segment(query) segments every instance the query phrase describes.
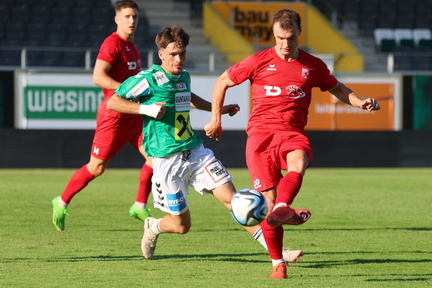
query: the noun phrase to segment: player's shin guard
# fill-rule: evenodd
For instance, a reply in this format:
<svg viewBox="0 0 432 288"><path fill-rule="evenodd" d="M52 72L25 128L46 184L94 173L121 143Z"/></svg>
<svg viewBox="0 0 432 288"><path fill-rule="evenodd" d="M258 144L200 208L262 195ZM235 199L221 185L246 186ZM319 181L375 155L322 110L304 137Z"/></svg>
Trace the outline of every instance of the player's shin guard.
<svg viewBox="0 0 432 288"><path fill-rule="evenodd" d="M268 221L262 221L261 224L261 228L263 232L265 240L267 245L270 258L275 260L284 258L283 257L282 253L283 239L283 235L284 231L282 226L271 227L267 222Z"/></svg>
<svg viewBox="0 0 432 288"><path fill-rule="evenodd" d="M136 198L136 202L143 203L147 204L148 198L151 192L151 188L152 184L151 180L153 173L153 168L149 166L146 164L144 164L140 172L139 185L137 194Z"/></svg>
<svg viewBox="0 0 432 288"><path fill-rule="evenodd" d="M84 165L74 173L70 180L61 196L62 200L66 203L68 204L76 193L80 192L84 187L95 178L88 170L86 165Z"/></svg>
<svg viewBox="0 0 432 288"><path fill-rule="evenodd" d="M279 203L284 203L288 205L291 205L298 193L302 185L303 178L302 174L297 172L291 171L282 178L279 183L277 187L277 195L275 203L276 205Z"/></svg>

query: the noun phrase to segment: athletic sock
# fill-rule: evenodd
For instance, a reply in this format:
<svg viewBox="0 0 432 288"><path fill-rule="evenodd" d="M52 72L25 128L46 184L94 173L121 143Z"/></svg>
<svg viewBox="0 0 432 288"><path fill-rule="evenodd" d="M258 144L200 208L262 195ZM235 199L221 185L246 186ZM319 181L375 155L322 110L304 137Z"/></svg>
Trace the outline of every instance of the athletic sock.
<svg viewBox="0 0 432 288"><path fill-rule="evenodd" d="M61 207L65 209L67 208L68 204L63 201L61 197L60 196L57 202L57 204Z"/></svg>
<svg viewBox="0 0 432 288"><path fill-rule="evenodd" d="M144 164L140 172L139 181L139 185L137 194L136 198L136 202L146 204L148 200L148 198L151 192L151 188L152 184L151 180L153 173L153 168L145 164Z"/></svg>
<svg viewBox="0 0 432 288"><path fill-rule="evenodd" d="M252 236L256 240L267 250L267 244L266 244L262 230L262 229L263 228L259 227Z"/></svg>
<svg viewBox="0 0 432 288"><path fill-rule="evenodd" d="M154 233L157 235L161 234L162 233L164 232L160 229L160 223L163 218L158 218L160 219L156 219L153 223L151 227L150 225L150 228L153 232Z"/></svg>
<svg viewBox="0 0 432 288"><path fill-rule="evenodd" d="M134 204L136 208L142 210L147 208L145 203L141 203L136 201L135 202Z"/></svg>
<svg viewBox="0 0 432 288"><path fill-rule="evenodd" d="M284 176L280 181L277 187L277 194L275 204L283 203L291 205L298 193L302 185L303 178L302 174L297 172L291 171Z"/></svg>
<svg viewBox="0 0 432 288"><path fill-rule="evenodd" d="M95 178L88 170L86 165L84 165L73 174L66 187L61 196L61 200L62 199L64 203L69 204L74 195L82 190L90 182Z"/></svg>
<svg viewBox="0 0 432 288"><path fill-rule="evenodd" d="M274 266L275 266L281 263L286 262L283 258L281 259L271 259L273 267Z"/></svg>
<svg viewBox="0 0 432 288"><path fill-rule="evenodd" d="M265 220L261 222L261 229L262 229L266 244L267 244L269 254L271 259L282 259L283 257L282 252L283 242L284 230L282 226L271 227L267 222L266 220Z"/></svg>

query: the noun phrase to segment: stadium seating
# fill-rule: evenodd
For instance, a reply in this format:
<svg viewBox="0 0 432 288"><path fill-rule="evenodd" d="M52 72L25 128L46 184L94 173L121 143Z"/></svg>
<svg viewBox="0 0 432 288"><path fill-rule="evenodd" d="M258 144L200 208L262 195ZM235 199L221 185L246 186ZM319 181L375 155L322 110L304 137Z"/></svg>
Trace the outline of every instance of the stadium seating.
<svg viewBox="0 0 432 288"><path fill-rule="evenodd" d="M418 51L427 52L432 52L432 33L430 29L424 28L409 29L403 28L392 29L382 28L378 28L374 30L374 36L375 42L377 49L381 52L387 53L396 51L401 52L420 52Z"/></svg>
<svg viewBox="0 0 432 288"><path fill-rule="evenodd" d="M424 28L416 28L418 29L413 29L413 37L416 48L417 46L417 51L430 52L432 52L432 34L430 29Z"/></svg>
<svg viewBox="0 0 432 288"><path fill-rule="evenodd" d="M378 28L374 30L374 35L376 47L382 52L393 52L395 49L396 45L396 41L393 29L387 28Z"/></svg>
<svg viewBox="0 0 432 288"><path fill-rule="evenodd" d="M25 47L74 48L91 49L93 60L103 39L115 30L114 15L110 0L69 0L65 1L55 0L0 0L0 46L8 49L0 49L0 66L19 66L20 60L20 51L10 51L9 47ZM337 13L339 22L344 21L356 22L360 36L374 39L378 53L432 53L432 39L431 35L432 23L432 0L311 0L306 1L316 6L323 14L332 20L332 13ZM38 51L29 49L28 54L29 59L28 64L41 62L49 66L56 66L65 64L61 59L66 59L61 54L67 52L59 50L54 57L49 57L49 51ZM140 13L139 34L135 38L135 42L139 50L148 49L154 46L153 36L148 33L149 25L144 13ZM191 9L195 9L193 13L194 17L201 17L201 0L174 0L175 1L189 1ZM432 66L419 60L409 62L413 69L417 67L423 68ZM383 28L392 30L391 37L385 36L375 31ZM403 29L411 35L409 39L399 36L399 29ZM143 65L145 68L147 59L143 58ZM72 60L68 61L69 65L73 64ZM422 61L430 61L428 57ZM79 60L75 66L81 65ZM72 50L68 52L73 56Z"/></svg>
<svg viewBox="0 0 432 288"><path fill-rule="evenodd" d="M20 66L21 54L19 50L23 47L27 47L27 66L60 66L84 68L84 51L91 49L93 62L100 45L106 36L115 31L114 13L111 1L107 0L70 0L66 1L50 0L1 0L0 5L0 66ZM135 38L138 49L145 49L147 29L145 15L141 12L139 28L140 36ZM79 57L74 49L82 49ZM44 52L41 47L47 47Z"/></svg>
<svg viewBox="0 0 432 288"><path fill-rule="evenodd" d="M412 29L406 28L398 28L394 29L394 35L398 51L413 51L414 49L414 42L413 33Z"/></svg>

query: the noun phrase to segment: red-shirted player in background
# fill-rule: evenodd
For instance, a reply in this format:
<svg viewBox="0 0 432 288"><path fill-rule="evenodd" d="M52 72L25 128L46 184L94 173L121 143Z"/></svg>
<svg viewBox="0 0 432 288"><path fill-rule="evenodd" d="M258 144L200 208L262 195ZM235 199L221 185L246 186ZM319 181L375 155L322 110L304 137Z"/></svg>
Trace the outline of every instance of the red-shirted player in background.
<svg viewBox="0 0 432 288"><path fill-rule="evenodd" d="M138 6L134 1L124 0L115 3L115 22L117 26L117 30L105 39L100 48L95 65L93 75L93 82L102 88L104 96L97 114L97 123L91 150L90 161L75 172L61 195L56 197L52 200L53 208L53 223L57 230L62 231L65 227L65 218L67 214L67 206L76 193L80 192L87 184L97 177L103 174L110 161L127 142L131 143L146 159L140 173L139 186L135 204L129 210L131 216L143 221L150 216L149 211L146 206L147 199L151 191L151 177L153 173L151 157L146 157L142 144L142 120L140 115L124 114L113 111L106 108L106 103L123 81L129 77L137 74L141 69L141 57L133 42L138 22Z"/></svg>
<svg viewBox="0 0 432 288"><path fill-rule="evenodd" d="M276 42L275 46L249 57L227 69L219 78L214 86L212 98L212 120L205 128L207 135L218 140L222 132L221 119L221 112L226 90L247 80L251 82L253 106L247 129L246 160L255 189L261 191L268 201L270 212L261 224L262 229L273 266L273 271L270 277L279 279L287 277L287 267L282 255L283 235L284 231L282 225L299 225L308 220L311 215L308 210L300 209L295 210L290 207L301 187L304 173L312 161L312 149L304 128L307 122L307 117L313 87L318 87L323 91L328 91L347 104L371 111L381 109L376 100L371 98L363 99L337 80L330 72L323 61L298 48L298 40L302 29L300 16L297 12L287 9L283 9L275 13L272 23L273 32ZM280 170L286 170L287 174L283 176Z"/></svg>

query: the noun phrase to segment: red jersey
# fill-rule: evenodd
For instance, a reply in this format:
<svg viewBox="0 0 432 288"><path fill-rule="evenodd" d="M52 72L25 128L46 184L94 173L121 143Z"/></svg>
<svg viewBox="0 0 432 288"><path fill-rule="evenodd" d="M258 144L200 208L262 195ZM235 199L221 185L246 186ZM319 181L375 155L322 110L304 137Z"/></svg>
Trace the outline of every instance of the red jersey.
<svg viewBox="0 0 432 288"><path fill-rule="evenodd" d="M308 110L311 100L311 92L313 87L319 87L323 92L333 87L337 84L336 78L331 74L326 65L322 60L300 49L299 57L295 60L289 62L282 59L277 55L274 46L261 52L250 56L246 58L242 61L230 67L227 72L231 80L237 85L249 79L251 84L253 107L248 123L247 132L260 131L297 131L304 134L304 128L307 123Z"/></svg>
<svg viewBox="0 0 432 288"><path fill-rule="evenodd" d="M104 40L100 47L97 58L110 64L112 67L109 72L108 75L118 82L123 82L128 78L137 74L141 71L141 57L134 43L127 40L121 37L116 33L114 32ZM123 118L140 117L140 115L124 114L110 110L106 108L106 101L114 94L114 90L107 89L103 88L102 90L104 94L104 99L101 104L98 112L107 115L117 118Z"/></svg>

